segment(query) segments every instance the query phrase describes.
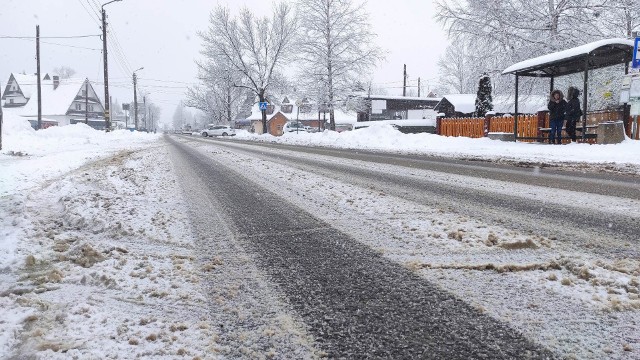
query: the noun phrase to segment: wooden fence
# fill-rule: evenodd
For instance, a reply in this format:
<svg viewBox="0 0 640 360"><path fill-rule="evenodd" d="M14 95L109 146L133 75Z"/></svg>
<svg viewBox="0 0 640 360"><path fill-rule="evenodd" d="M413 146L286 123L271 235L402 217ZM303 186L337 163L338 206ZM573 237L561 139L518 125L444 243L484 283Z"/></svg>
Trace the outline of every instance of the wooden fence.
<svg viewBox="0 0 640 360"><path fill-rule="evenodd" d="M502 117L487 116L486 118L443 118L438 120L437 133L444 136L462 137L479 138L487 136L488 132L493 132L514 133L514 116ZM520 140L526 142L545 141L548 137L548 132L541 131L541 128L550 128L548 112L544 111L534 115L518 115L518 132L517 136L520 138L538 138L536 139ZM624 116L622 111L605 111L590 112L587 116L587 125L596 125L602 122L608 121L621 120ZM588 130L588 133L596 133L596 128ZM580 119L577 126L581 125ZM567 134L563 132L563 136L567 136Z"/></svg>
<svg viewBox="0 0 640 360"><path fill-rule="evenodd" d="M484 131L485 118L446 118L441 120L440 129L440 135L458 137L463 137L480 138L485 136Z"/></svg>

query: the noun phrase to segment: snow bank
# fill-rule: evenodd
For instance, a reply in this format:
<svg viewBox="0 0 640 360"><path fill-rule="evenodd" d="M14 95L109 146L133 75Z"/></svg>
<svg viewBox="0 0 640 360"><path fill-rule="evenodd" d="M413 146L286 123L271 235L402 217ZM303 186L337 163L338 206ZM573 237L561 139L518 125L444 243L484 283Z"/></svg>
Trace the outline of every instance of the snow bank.
<svg viewBox="0 0 640 360"><path fill-rule="evenodd" d="M403 134L389 125L381 125L340 133L329 131L319 133L288 133L280 137L239 132L234 139L311 146L323 146L341 148L445 156L461 158L483 158L489 160L509 160L551 163L580 163L630 165L636 167L640 165L640 142L628 139L620 144L608 145L572 144L560 146L553 146L537 143L519 143L497 141L486 138L475 139L460 137L447 137L430 134Z"/></svg>
<svg viewBox="0 0 640 360"><path fill-rule="evenodd" d="M18 153L36 156L44 156L62 151L90 151L97 148L107 149L112 148L121 148L127 144L144 143L158 139L158 135L137 132L133 133L125 130L117 130L107 134L102 131L98 131L84 124L78 124L60 127L56 126L38 131L33 130L27 120L8 111L4 116L3 131L3 148L0 154L13 154Z"/></svg>
<svg viewBox="0 0 640 360"><path fill-rule="evenodd" d="M20 229L24 227L23 220L20 215L24 210L26 200L32 190L65 173L76 169L89 162L105 158L126 149L138 149L149 145L159 139L161 135L128 132L123 130L107 133L95 130L84 124L54 127L38 131L33 130L27 120L8 111L4 114L3 129L3 148L0 152L0 220L0 268L16 260L13 256L16 245L23 236Z"/></svg>

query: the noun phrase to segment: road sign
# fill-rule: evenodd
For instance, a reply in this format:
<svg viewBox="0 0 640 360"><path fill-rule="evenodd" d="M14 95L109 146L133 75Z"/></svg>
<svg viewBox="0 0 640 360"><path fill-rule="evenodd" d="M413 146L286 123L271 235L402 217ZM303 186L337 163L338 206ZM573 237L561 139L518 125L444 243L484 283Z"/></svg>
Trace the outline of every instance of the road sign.
<svg viewBox="0 0 640 360"><path fill-rule="evenodd" d="M635 43L633 56L632 67L635 68L640 69L640 50L639 46L640 42L640 37L635 38Z"/></svg>
<svg viewBox="0 0 640 360"><path fill-rule="evenodd" d="M268 103L266 102L260 102L259 105L259 109L262 111L266 111L268 107Z"/></svg>

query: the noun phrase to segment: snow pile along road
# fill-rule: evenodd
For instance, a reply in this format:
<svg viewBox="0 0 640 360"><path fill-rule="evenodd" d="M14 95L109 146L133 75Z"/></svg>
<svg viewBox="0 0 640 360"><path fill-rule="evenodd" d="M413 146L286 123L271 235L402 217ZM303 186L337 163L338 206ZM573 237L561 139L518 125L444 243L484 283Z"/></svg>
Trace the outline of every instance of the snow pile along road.
<svg viewBox="0 0 640 360"><path fill-rule="evenodd" d="M352 131L341 132L325 131L321 133L287 133L280 137L252 134L245 131L239 132L234 139L308 146L320 146L351 149L445 156L459 158L481 159L493 161L524 162L558 165L581 163L597 164L629 172L640 173L640 141L627 140L620 144L610 145L594 145L573 143L561 146L550 146L546 144L502 142L485 138L474 139L461 137L447 137L430 134L403 134L389 125L375 124L369 127Z"/></svg>
<svg viewBox="0 0 640 360"><path fill-rule="evenodd" d="M139 356L158 358L180 355L204 358L204 354L214 352L215 329L210 328L207 303L201 288L200 267L195 258L191 233L180 194L175 194L173 174L167 162L158 164L157 149L138 153L125 151L116 156L75 170L63 180L30 192L20 216L25 223L19 237L14 263L5 269L3 276L4 289L0 297L1 316L5 323L1 329L0 354L25 356L29 355L47 359L80 358L117 358Z"/></svg>

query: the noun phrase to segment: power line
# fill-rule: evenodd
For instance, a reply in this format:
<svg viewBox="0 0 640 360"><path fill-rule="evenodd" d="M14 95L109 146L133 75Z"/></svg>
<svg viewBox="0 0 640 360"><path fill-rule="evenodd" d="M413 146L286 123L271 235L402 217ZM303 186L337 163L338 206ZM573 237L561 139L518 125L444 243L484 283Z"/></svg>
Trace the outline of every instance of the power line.
<svg viewBox="0 0 640 360"><path fill-rule="evenodd" d="M42 44L56 45L57 46L73 48L89 50L96 51L101 51L102 49L93 48L64 44L57 43L44 41L39 42ZM23 40L33 42L35 42L35 39L16 39L19 40Z"/></svg>
<svg viewBox="0 0 640 360"><path fill-rule="evenodd" d="M41 36L40 39L63 39L82 38L95 37L99 37L102 35L77 35L73 36ZM36 39L36 37L30 36L4 36L0 35L0 38L5 39Z"/></svg>
<svg viewBox="0 0 640 360"><path fill-rule="evenodd" d="M100 17L99 17L96 19L93 14L91 14L82 1L83 0L77 0L83 8L85 11L94 22L100 27Z"/></svg>

